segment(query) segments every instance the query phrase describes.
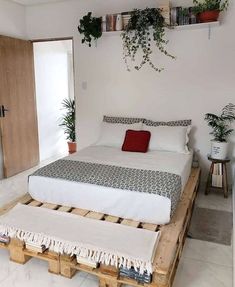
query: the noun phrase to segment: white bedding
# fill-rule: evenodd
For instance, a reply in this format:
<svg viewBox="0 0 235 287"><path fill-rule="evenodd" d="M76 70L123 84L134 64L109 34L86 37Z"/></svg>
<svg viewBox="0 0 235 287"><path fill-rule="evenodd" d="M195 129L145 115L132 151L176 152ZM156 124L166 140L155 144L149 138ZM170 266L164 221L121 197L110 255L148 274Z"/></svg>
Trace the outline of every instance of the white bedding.
<svg viewBox="0 0 235 287"><path fill-rule="evenodd" d="M72 182L60 179L50 178L38 176L30 176L29 181L29 192L33 198L39 201L82 208L116 216L144 222L159 224L165 224L170 221L171 205L170 199L156 194L143 193L111 188L84 183ZM162 171L176 174L181 176L183 190L191 171L192 153L186 154L172 152L156 151L150 151L147 153L140 153L122 152L119 148L99 146L91 146L66 158L69 160L77 160L81 161L106 164L119 166L152 170Z"/></svg>

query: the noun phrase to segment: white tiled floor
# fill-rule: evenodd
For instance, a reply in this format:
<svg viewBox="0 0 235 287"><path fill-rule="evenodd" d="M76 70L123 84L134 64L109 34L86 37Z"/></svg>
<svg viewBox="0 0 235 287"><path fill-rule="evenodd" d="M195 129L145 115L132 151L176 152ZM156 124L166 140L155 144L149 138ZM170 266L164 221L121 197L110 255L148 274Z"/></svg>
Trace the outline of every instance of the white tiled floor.
<svg viewBox="0 0 235 287"><path fill-rule="evenodd" d="M208 242L191 239L187 239L174 283L174 287L232 287L232 247ZM47 272L47 263L39 260L32 259L27 264L22 266L9 261L7 250L0 250L0 287L76 287L98 287L98 282L96 278L90 275L83 273L77 273L75 277L71 280L63 278L60 276L53 275ZM27 192L27 176L35 169L32 169L12 178L0 181L0 206ZM229 199L224 199L222 194L216 193L212 193L207 197L203 193L199 193L196 204L201 207L230 211L232 211L232 202L231 195Z"/></svg>

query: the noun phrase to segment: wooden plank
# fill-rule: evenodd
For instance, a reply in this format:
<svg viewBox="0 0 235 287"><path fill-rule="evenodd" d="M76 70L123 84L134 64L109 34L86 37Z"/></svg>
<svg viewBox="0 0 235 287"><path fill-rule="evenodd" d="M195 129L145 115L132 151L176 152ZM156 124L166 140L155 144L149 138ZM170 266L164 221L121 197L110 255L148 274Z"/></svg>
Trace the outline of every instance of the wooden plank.
<svg viewBox="0 0 235 287"><path fill-rule="evenodd" d="M8 249L8 244L5 244L0 242L0 249Z"/></svg>
<svg viewBox="0 0 235 287"><path fill-rule="evenodd" d="M34 200L32 201L27 205L35 207L39 207L43 204L41 202Z"/></svg>
<svg viewBox="0 0 235 287"><path fill-rule="evenodd" d="M164 275L168 274L170 270L176 254L177 247L177 243L182 230L184 226L185 218L187 214L188 208L190 204L190 198L192 198L194 192L196 187L197 182L199 179L200 170L198 169L193 171L193 176L190 176L185 188L182 198L172 219L170 224L160 227L161 234L160 241L156 253L154 263L154 269L156 273Z"/></svg>
<svg viewBox="0 0 235 287"><path fill-rule="evenodd" d="M144 284L144 286L152 286L170 287L173 280L184 244L184 239L190 219L200 174L200 169L193 169L189 179L184 190L181 200L178 205L177 209L169 225L162 226L158 226L154 224L146 223L141 223L136 221L124 219L122 220L117 217L89 211L77 208L62 207L58 208L65 211L68 210L72 210L72 213L100 220L104 219L110 222L121 222L123 224L137 228L140 227L153 231L159 229L162 233L155 257L154 262L154 267L153 282L150 284ZM81 270L97 276L101 279L103 278L105 283L108 287L114 282L114 284L120 283L135 286L143 286L134 280L122 277L118 278L116 275L116 271L105 267L95 269L77 263L75 259L71 259L67 260L63 260L63 269L66 276L72 277L76 270ZM62 271L62 264L59 268L56 261L50 260L46 253L36 255L27 251L22 255L22 259L16 258L20 263L27 259L23 256L30 256L43 259L48 260L51 271L57 273L59 269ZM22 248L15 243L14 249L12 250L13 254L19 251L18 249ZM66 270L70 270L67 275ZM60 262L62 262L61 257L60 255Z"/></svg>
<svg viewBox="0 0 235 287"><path fill-rule="evenodd" d="M152 231L157 231L158 229L158 225L154 224L146 223L142 223L141 225L143 229L146 229Z"/></svg>
<svg viewBox="0 0 235 287"><path fill-rule="evenodd" d="M71 207L63 206L62 206L58 208L58 211L65 212L69 212L73 209Z"/></svg>
<svg viewBox="0 0 235 287"><path fill-rule="evenodd" d="M82 216L84 216L90 211L83 209L77 208L73 208L75 209L72 209L71 213L74 214Z"/></svg>
<svg viewBox="0 0 235 287"><path fill-rule="evenodd" d="M99 220L101 220L106 216L102 213L100 213L91 211L89 212L84 216L87 218Z"/></svg>
<svg viewBox="0 0 235 287"><path fill-rule="evenodd" d="M1 208L0 209L0 215L1 215L7 212L11 209L18 203L26 204L27 203L33 199L31 197L28 193L24 195L19 197L16 199L5 205Z"/></svg>
<svg viewBox="0 0 235 287"><path fill-rule="evenodd" d="M56 210L59 206L59 205L47 203L45 203L41 205L42 208L51 209L52 210Z"/></svg>
<svg viewBox="0 0 235 287"><path fill-rule="evenodd" d="M125 225L137 228L140 226L140 222L136 222L138 221L123 219L125 220L122 220L121 224L124 225Z"/></svg>
<svg viewBox="0 0 235 287"><path fill-rule="evenodd" d="M34 63L33 44L29 41L3 36L1 34L0 39L0 100L2 106L3 104L8 111L4 119L1 119L0 129L1 139L1 146L3 157L3 170L5 178L19 173L37 165L39 162L39 153L38 130L37 115L35 91Z"/></svg>
<svg viewBox="0 0 235 287"><path fill-rule="evenodd" d="M114 223L118 223L120 219L121 218L109 215L106 215L105 217L105 221L111 222Z"/></svg>

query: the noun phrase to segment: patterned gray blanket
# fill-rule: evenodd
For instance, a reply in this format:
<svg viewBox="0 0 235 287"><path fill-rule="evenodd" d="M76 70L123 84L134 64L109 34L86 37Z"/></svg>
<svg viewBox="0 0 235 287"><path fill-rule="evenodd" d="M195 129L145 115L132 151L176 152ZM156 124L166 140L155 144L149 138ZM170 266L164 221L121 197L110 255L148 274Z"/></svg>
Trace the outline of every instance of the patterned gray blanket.
<svg viewBox="0 0 235 287"><path fill-rule="evenodd" d="M85 162L68 160L63 160L58 160L46 166L39 169L30 176L39 176L60 179L103 186L108 187L125 190L155 194L169 198L171 201L171 212L174 212L181 195L181 190L182 186L181 181L181 177L178 175L165 172L149 170L131 168Z"/></svg>

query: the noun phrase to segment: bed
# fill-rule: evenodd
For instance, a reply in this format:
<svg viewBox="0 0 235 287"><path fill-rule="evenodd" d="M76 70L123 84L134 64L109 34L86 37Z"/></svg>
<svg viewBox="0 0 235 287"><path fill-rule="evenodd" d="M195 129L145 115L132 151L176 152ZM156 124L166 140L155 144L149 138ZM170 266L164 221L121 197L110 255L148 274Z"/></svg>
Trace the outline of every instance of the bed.
<svg viewBox="0 0 235 287"><path fill-rule="evenodd" d="M125 173L131 172L130 178L134 170L138 175L145 176L141 181L147 180L151 183L151 178L149 174L159 177L159 172L162 181L167 182L166 178L169 178L168 182L168 186L162 183L160 189L165 189L164 191L159 190L158 194L150 192L139 192L141 187L141 182L139 187L128 186L126 189L121 186L106 184L110 178L103 179L103 182L92 181L92 182L85 180L79 182L73 179L64 178L64 177L55 173L56 167L54 162L49 168L43 168L33 174L29 178L29 194L36 200L42 202L47 202L67 206L71 206L138 221L156 224L165 224L169 222L183 191L191 172L192 156L192 152L184 153L161 151L149 151L145 153L122 152L120 148L97 145L93 145L63 159L60 163L68 165L68 170L74 169L74 164L79 163L82 169L86 169L86 174L95 167L99 171L104 167L110 167L111 170L125 169ZM174 180L177 180L178 190L174 200L166 193L166 189L175 184ZM90 177L95 176L92 173ZM109 174L109 170L105 173ZM53 171L53 175L49 173Z"/></svg>

